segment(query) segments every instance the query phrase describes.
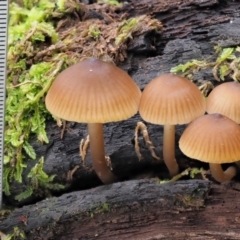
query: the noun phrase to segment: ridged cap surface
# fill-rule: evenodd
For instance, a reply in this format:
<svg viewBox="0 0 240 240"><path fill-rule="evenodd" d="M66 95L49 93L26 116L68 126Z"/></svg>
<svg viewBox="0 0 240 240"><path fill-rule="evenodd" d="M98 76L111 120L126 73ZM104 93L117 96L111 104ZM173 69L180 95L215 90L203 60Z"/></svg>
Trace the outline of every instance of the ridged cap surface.
<svg viewBox="0 0 240 240"><path fill-rule="evenodd" d="M205 113L206 106L204 98L199 90L196 85L185 78L174 74L163 74L154 79L147 85L142 94L139 110L141 117L146 121L155 124L173 124L171 125L188 123L191 121Z"/></svg>
<svg viewBox="0 0 240 240"><path fill-rule="evenodd" d="M179 146L182 152L187 156L191 158L210 163L229 163L237 161L240 159L240 127L237 123L230 119L220 114L208 114L200 117L191 122L185 130L182 135L179 142Z"/></svg>
<svg viewBox="0 0 240 240"><path fill-rule="evenodd" d="M66 120L71 121L89 123L101 123L118 121L127 119L134 115L138 110L141 93L140 89L129 75L115 65L92 58L80 62L68 68L59 74L48 91L46 98L46 107L53 115Z"/></svg>
<svg viewBox="0 0 240 240"><path fill-rule="evenodd" d="M210 113L219 113L225 115L239 124L240 124L240 83L236 82L226 82L228 83L223 83L213 89L211 93L209 95L206 102L207 102L207 112Z"/></svg>

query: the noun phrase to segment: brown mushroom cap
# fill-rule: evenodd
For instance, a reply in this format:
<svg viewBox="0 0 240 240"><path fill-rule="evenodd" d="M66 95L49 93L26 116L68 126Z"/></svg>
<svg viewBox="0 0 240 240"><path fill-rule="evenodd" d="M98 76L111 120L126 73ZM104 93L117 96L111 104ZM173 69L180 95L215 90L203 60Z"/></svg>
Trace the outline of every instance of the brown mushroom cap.
<svg viewBox="0 0 240 240"><path fill-rule="evenodd" d="M129 75L125 72L112 64L92 58L80 62L68 68L59 74L50 88L46 97L46 107L52 114L60 118L71 121L90 123L103 123L124 120L134 115L138 110L141 93L140 89Z"/></svg>
<svg viewBox="0 0 240 240"><path fill-rule="evenodd" d="M191 158L210 163L215 163L217 164L234 162L240 159L240 127L237 123L230 119L220 114L208 114L200 117L191 122L185 130L182 135L179 142L179 146L182 152L187 156Z"/></svg>
<svg viewBox="0 0 240 240"><path fill-rule="evenodd" d="M209 95L206 102L207 107L207 112L210 113L220 113L228 117L233 120L239 124L240 124L240 83L236 82L226 82L228 83L223 83L213 89L211 93Z"/></svg>
<svg viewBox="0 0 240 240"><path fill-rule="evenodd" d="M169 124L173 125L178 124L184 124L189 122L205 113L205 100L201 93L195 84L191 82L187 79L183 77L173 74L163 74L152 80L146 87L143 92L141 97L139 110L140 114L145 121L155 124Z"/></svg>

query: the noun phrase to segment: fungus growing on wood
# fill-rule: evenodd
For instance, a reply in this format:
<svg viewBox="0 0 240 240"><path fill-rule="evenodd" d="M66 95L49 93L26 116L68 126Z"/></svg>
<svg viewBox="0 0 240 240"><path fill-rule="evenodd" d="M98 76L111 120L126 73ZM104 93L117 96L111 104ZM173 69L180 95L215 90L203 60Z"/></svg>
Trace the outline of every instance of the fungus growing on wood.
<svg viewBox="0 0 240 240"><path fill-rule="evenodd" d="M163 146L163 157L171 176L176 175L179 171L178 165L175 158L175 125L188 123L198 117L205 113L205 102L204 98L196 85L185 78L174 74L163 74L154 79L147 85L142 94L139 110L141 117L146 121L151 123L164 125Z"/></svg>
<svg viewBox="0 0 240 240"><path fill-rule="evenodd" d="M99 177L103 183L111 183L116 181L116 177L109 168L105 156L103 130L103 123L112 122L128 119L137 112L141 95L140 89L129 75L125 72L112 64L108 63L92 58L90 58L74 65L61 72L53 83L46 97L46 107L53 115L65 120L88 124L88 128L90 144L90 152L93 163L93 167Z"/></svg>
<svg viewBox="0 0 240 240"><path fill-rule="evenodd" d="M185 130L182 135L179 142L179 146L182 152L187 156L194 159L209 163L211 172L214 178L219 182L224 182L229 180L233 178L236 174L236 167L230 166L227 170L223 171L221 165L223 163L231 163L236 161L240 159L240 126L235 122L229 118L220 114L208 114L200 117L191 122Z"/></svg>
<svg viewBox="0 0 240 240"><path fill-rule="evenodd" d="M209 95L206 102L206 111L211 114L212 113L219 113L223 115L228 117L237 123L240 124L240 83L236 82L227 82L221 84L213 89L211 93Z"/></svg>

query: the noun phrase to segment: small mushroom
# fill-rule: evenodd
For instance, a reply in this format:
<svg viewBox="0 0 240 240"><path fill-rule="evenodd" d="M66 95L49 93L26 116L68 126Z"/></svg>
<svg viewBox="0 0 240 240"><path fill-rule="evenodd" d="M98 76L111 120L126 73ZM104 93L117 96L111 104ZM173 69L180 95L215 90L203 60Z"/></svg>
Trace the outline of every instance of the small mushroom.
<svg viewBox="0 0 240 240"><path fill-rule="evenodd" d="M210 94L209 95L206 102L206 111L209 113L219 113L224 115L235 121L236 123L240 124L240 103L239 99L240 93L240 83L236 82L227 82L221 84L214 88ZM235 163L238 167L240 170L240 161L235 162Z"/></svg>
<svg viewBox="0 0 240 240"><path fill-rule="evenodd" d="M179 146L182 152L187 156L191 158L206 162L210 164L210 169L213 176L218 182L224 182L229 180L233 178L236 174L236 167L231 166L225 171L222 170L221 163L231 163L236 161L240 159L240 126L235 122L229 118L223 115L219 114L208 114L200 117L191 122L185 130L182 135L179 142Z"/></svg>
<svg viewBox="0 0 240 240"><path fill-rule="evenodd" d="M211 114L212 113L219 113L225 115L239 124L240 124L240 83L236 82L227 82L221 84L213 89L211 93L209 95L206 102L206 111Z"/></svg>
<svg viewBox="0 0 240 240"><path fill-rule="evenodd" d="M90 151L94 169L103 183L111 183L116 181L116 177L109 168L105 156L103 130L103 123L112 122L128 119L137 112L141 95L140 89L129 75L119 68L112 64L108 63L92 58L80 62L66 69L59 74L48 91L46 98L46 107L53 115L66 120L84 123L88 123L88 127L90 144Z"/></svg>
<svg viewBox="0 0 240 240"><path fill-rule="evenodd" d="M174 74L163 74L154 79L147 85L142 94L139 110L141 117L146 121L151 123L164 125L163 148L163 157L171 176L175 175L179 172L179 168L175 158L175 124L186 124L205 113L205 100L196 85L185 78Z"/></svg>

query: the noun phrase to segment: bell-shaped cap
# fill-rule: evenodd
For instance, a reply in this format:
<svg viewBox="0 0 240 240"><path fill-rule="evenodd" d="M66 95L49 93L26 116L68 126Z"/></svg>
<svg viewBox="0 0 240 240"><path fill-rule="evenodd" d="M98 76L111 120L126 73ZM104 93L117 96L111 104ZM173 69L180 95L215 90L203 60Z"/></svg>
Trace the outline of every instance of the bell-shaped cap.
<svg viewBox="0 0 240 240"><path fill-rule="evenodd" d="M78 122L91 123L103 123L124 120L131 117L137 112L141 95L140 89L128 74L113 64L101 61L97 59L91 58L80 62L66 69L59 74L48 91L46 98L46 107L53 115L65 120Z"/></svg>
<svg viewBox="0 0 240 240"><path fill-rule="evenodd" d="M139 110L141 117L146 121L155 124L159 124L163 125L167 124L171 125L188 123L198 117L204 114L206 109L205 99L196 85L185 78L174 74L163 74L154 79L147 85L142 94Z"/></svg>
<svg viewBox="0 0 240 240"><path fill-rule="evenodd" d="M222 163L229 163L237 161L240 159L240 127L237 123L225 116L220 114L208 114L200 117L191 122L185 130L182 135L179 142L179 146L182 152L187 156L194 159L209 163L221 164Z"/></svg>
<svg viewBox="0 0 240 240"><path fill-rule="evenodd" d="M209 95L206 102L207 108L206 106L206 111L209 113L219 113L225 115L239 124L240 124L240 83L236 82L226 82L228 83L223 83L213 89L211 93Z"/></svg>

